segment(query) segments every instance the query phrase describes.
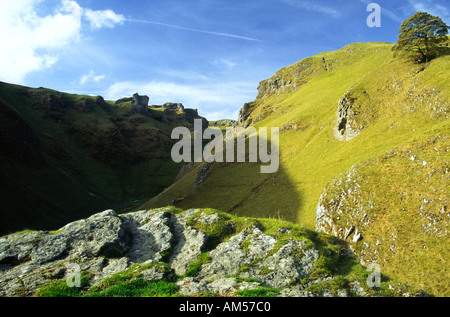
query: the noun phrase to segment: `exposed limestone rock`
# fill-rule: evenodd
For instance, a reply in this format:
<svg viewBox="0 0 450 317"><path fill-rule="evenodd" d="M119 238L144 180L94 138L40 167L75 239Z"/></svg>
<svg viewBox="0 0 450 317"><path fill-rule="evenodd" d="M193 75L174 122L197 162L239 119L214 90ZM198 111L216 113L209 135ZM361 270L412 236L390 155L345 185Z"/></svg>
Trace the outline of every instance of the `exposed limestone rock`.
<svg viewBox="0 0 450 317"><path fill-rule="evenodd" d="M167 116L160 116L161 111L156 112L156 111L152 112L151 115L154 119L165 121L169 117L176 123L188 123L191 125L191 129L193 129L194 121L196 119L202 119L202 129L206 129L208 127L209 123L207 119L199 116L197 109L186 108L180 103L167 102L163 105L153 105L148 108L155 110L156 109L161 110Z"/></svg>
<svg viewBox="0 0 450 317"><path fill-rule="evenodd" d="M133 94L132 107L131 113L137 113L141 114L145 116L148 116L148 111L149 97L147 96L141 96L137 93Z"/></svg>
<svg viewBox="0 0 450 317"><path fill-rule="evenodd" d="M238 122L239 124L243 124L249 117L255 105L254 101L250 103L245 103L241 109L240 108Z"/></svg>
<svg viewBox="0 0 450 317"><path fill-rule="evenodd" d="M197 174L197 177L193 187L196 188L201 185L205 182L212 167L212 163L205 163L200 169Z"/></svg>
<svg viewBox="0 0 450 317"><path fill-rule="evenodd" d="M237 123L236 121L232 120L218 120L212 124L212 126L217 127L234 127Z"/></svg>
<svg viewBox="0 0 450 317"><path fill-rule="evenodd" d="M165 113L178 112L184 112L185 110L184 106L180 103L173 103L169 102L162 105L163 110Z"/></svg>
<svg viewBox="0 0 450 317"><path fill-rule="evenodd" d="M118 215L112 209L68 224L56 232L29 232L0 237L0 296L33 296L40 289L57 281L66 283L75 271L88 278L87 284L82 286L85 291L105 286L102 282L116 274L121 277L130 275L130 281L137 279L148 282L163 280L177 286L179 294L189 296L200 295L233 296L238 292L245 290L269 289L281 296L347 296L354 293L351 288L334 290L326 287L326 283L333 282L333 276L318 274L312 278L314 272L320 269L322 255L318 247L304 239L278 239L263 232L261 227L255 223L234 233L235 228L226 231L230 236L208 246L209 234L197 228L211 228L230 227L229 216L222 213L193 209L180 213L174 213L170 207ZM279 230L277 234L284 235L290 234L290 230ZM309 288L317 285L325 285L318 291ZM205 252L209 256L205 261Z"/></svg>
<svg viewBox="0 0 450 317"><path fill-rule="evenodd" d="M126 97L119 99L116 101L115 100L115 105L117 105L123 103L131 102L135 99L132 97Z"/></svg>
<svg viewBox="0 0 450 317"><path fill-rule="evenodd" d="M171 248L171 241L173 237L170 226L171 214L167 212L149 213L145 211L139 211L141 212L131 213L121 217L123 218L128 232L133 232L132 237L131 244L127 251L127 257L133 262L144 262L149 260L158 261L163 257L163 253Z"/></svg>
<svg viewBox="0 0 450 317"><path fill-rule="evenodd" d="M289 241L284 245L274 254L260 261L252 268L241 275L244 277L254 277L262 284L275 288L280 289L284 288L309 276L312 271L312 267L319 257L318 251L314 248L305 249L305 243L294 241ZM264 271L269 271L265 274L260 273Z"/></svg>
<svg viewBox="0 0 450 317"><path fill-rule="evenodd" d="M169 263L174 270L175 274L181 276L185 274L189 268L189 265L197 260L197 258L201 253L204 248L208 238L206 234L190 227L187 227L185 222L187 218L183 217L174 217L172 224L175 240L176 242L173 247L172 254L170 258Z"/></svg>
<svg viewBox="0 0 450 317"><path fill-rule="evenodd" d="M341 141L347 141L352 139L361 133L362 127L358 125L355 119L355 115L357 115L355 103L356 99L351 97L348 93L339 101L337 115L337 123L334 129L335 138Z"/></svg>
<svg viewBox="0 0 450 317"><path fill-rule="evenodd" d="M100 108L107 109L108 107L108 106L105 101L103 97L101 96L97 96L95 102L96 105L102 107Z"/></svg>
<svg viewBox="0 0 450 317"><path fill-rule="evenodd" d="M182 295L189 296L200 294L207 292L215 294L219 296L226 296L230 295L232 296L235 292L245 290L253 290L261 286L261 284L254 282L241 282L234 278L222 278L217 280L210 283L201 282L192 277L188 277L181 280L176 284L180 287L180 292Z"/></svg>
<svg viewBox="0 0 450 317"><path fill-rule="evenodd" d="M325 71L323 58L307 58L295 64L280 70L271 78L259 83L257 99L264 99L274 95L294 92L298 89L312 77L324 71Z"/></svg>
<svg viewBox="0 0 450 317"><path fill-rule="evenodd" d="M14 265L26 261L30 256L32 252L35 248L34 242L36 242L43 238L46 234L46 232L41 231L37 232L32 232L27 234L19 233L6 236L0 239L0 264L9 264Z"/></svg>
<svg viewBox="0 0 450 317"><path fill-rule="evenodd" d="M204 265L199 275L199 280L210 281L226 277L227 276L237 274L242 266L250 264L253 260L264 257L268 252L272 250L276 241L275 239L262 233L258 228L252 228L252 233L248 233L244 231L234 236L227 241L217 246L217 248L210 252L211 262ZM244 244L248 244L248 249L242 248Z"/></svg>

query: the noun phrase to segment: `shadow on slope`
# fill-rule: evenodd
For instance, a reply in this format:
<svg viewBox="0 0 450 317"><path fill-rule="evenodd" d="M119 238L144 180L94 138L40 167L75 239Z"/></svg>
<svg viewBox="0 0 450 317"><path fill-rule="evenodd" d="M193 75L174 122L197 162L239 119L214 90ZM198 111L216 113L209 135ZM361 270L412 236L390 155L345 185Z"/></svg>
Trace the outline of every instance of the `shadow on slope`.
<svg viewBox="0 0 450 317"><path fill-rule="evenodd" d="M185 166L183 173L174 184L142 206L141 209L151 209L171 205L185 210L191 208L214 208L238 216L279 219L296 222L297 218L297 213L302 203L301 195L295 188L281 163L276 173L261 173L261 166L266 166L270 163L263 163L259 160L255 162L249 162L248 137L246 141L247 150L245 162L221 162L189 164ZM268 142L260 137L258 142Z"/></svg>

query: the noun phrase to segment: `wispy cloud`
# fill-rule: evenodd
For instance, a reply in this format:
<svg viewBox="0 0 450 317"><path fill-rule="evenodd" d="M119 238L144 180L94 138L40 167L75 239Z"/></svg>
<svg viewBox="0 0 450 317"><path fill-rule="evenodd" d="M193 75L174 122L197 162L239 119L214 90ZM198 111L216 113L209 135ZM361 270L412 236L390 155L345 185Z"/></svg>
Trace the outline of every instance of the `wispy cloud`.
<svg viewBox="0 0 450 317"><path fill-rule="evenodd" d="M317 0L313 1L309 0L278 0L286 4L297 8L320 13L325 14L332 17L337 18L341 16L341 12L334 8L324 4Z"/></svg>
<svg viewBox="0 0 450 317"><path fill-rule="evenodd" d="M125 21L125 16L118 14L111 10L104 10L96 11L89 9L85 9L85 18L89 21L90 25L93 29L99 29L105 27L112 28L116 25L121 24Z"/></svg>
<svg viewBox="0 0 450 317"><path fill-rule="evenodd" d="M436 1L424 0L408 0L409 7L415 12L426 12L433 15L438 16L441 18L448 24L450 23L450 12L449 8L435 2Z"/></svg>
<svg viewBox="0 0 450 317"><path fill-rule="evenodd" d="M101 75L95 75L94 71L92 70L87 74L82 76L79 82L80 82L81 85L83 85L89 82L98 82L105 78L107 76L103 74Z"/></svg>
<svg viewBox="0 0 450 317"><path fill-rule="evenodd" d="M212 31L193 28L176 25L147 20L135 19L127 19L127 21L135 23L140 23L156 25L171 28L187 31L202 33L217 36L232 38L249 41L260 42L261 42L261 40L253 38L235 34L219 32Z"/></svg>

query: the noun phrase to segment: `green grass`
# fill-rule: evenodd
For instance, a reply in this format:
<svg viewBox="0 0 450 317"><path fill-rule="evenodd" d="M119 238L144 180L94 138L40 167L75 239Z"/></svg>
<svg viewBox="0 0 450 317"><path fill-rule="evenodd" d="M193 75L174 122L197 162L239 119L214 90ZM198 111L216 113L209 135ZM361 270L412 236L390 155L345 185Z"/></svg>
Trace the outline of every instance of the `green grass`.
<svg viewBox="0 0 450 317"><path fill-rule="evenodd" d="M210 256L209 256L208 252L201 253L198 257L197 261L194 262L190 264L188 269L185 274L186 277L194 277L197 275L201 268L201 266L205 264L210 262L211 260Z"/></svg>
<svg viewBox="0 0 450 317"><path fill-rule="evenodd" d="M239 297L275 297L279 296L280 292L280 290L272 288L266 287L258 287L258 288L251 290L245 290L237 291L236 294Z"/></svg>
<svg viewBox="0 0 450 317"><path fill-rule="evenodd" d="M448 243L425 236L420 229L421 223L399 212L403 208L417 214L424 196L444 204L448 201L448 191L438 194L434 189L445 189L446 178L433 177L426 183L427 173L435 173L433 169L445 171L446 157L434 158L432 145L414 148L416 156L431 163L421 174L400 160L408 161L406 156L385 164L382 160L386 153L402 147L407 150L414 144L425 142L436 136L441 136L439 148L443 154L450 144L448 139L450 108L450 56L439 57L426 64L415 64L407 60L393 57L392 43L355 43L333 52L325 52L280 70L273 78L298 84L296 92L289 89L278 94L260 96L254 103L250 118L256 127L280 127L280 168L276 174L261 175L258 163L214 163L205 183L194 190L193 186L200 163L182 179L143 206L149 208L163 206L177 197L184 197L176 206L185 209L193 207L215 208L237 216L270 218L290 221L308 229L314 229L316 208L322 193L333 180L354 166L360 166L365 180L363 195L377 194L380 217L371 233L364 233L369 241L392 234L389 230L392 226L401 232L404 243L395 257L384 251L385 271L405 283L412 281L416 286L428 289L431 293L449 294L443 271L448 255ZM354 119L363 128L360 135L349 141L339 141L335 139L333 130L336 125L338 103L347 92L356 100L354 106L357 112ZM408 192L408 200L399 201L400 192ZM324 70L322 58L326 59L329 71ZM407 254L412 247L416 255ZM437 204L432 208L443 208Z"/></svg>
<svg viewBox="0 0 450 317"><path fill-rule="evenodd" d="M337 226L345 228L350 224L356 224L364 238L364 242L371 245L371 251L366 250L363 244L355 244L355 252L373 256L376 251L376 257L383 260L383 271L405 283L411 283L429 291L434 294L447 296L450 290L447 282L450 277L445 268L448 267L448 218L444 208L448 203L448 179L445 174L448 164L447 152L449 141L448 136L431 135L419 137L410 144L394 149L377 158L363 162L354 168L358 172L352 179L358 184L359 196L352 195L342 201L342 208L348 211L339 214L339 220L334 220ZM327 187L327 202L349 188L354 188L351 183L347 183L344 176L338 178ZM360 223L364 213L370 221L366 226Z"/></svg>
<svg viewBox="0 0 450 317"><path fill-rule="evenodd" d="M40 289L35 296L39 297L168 297L181 296L178 292L178 286L171 281L165 279L161 280L147 281L141 278L142 271L151 267L155 267L162 272L168 272L168 266L160 264L153 264L143 265L137 264L124 271L115 274L109 278L105 279L99 284L92 287L90 285L91 279L88 273L82 273L81 278L81 287L68 287L66 280L60 280L52 282Z"/></svg>
<svg viewBox="0 0 450 317"><path fill-rule="evenodd" d="M61 281L53 283L39 290L36 296L41 297L169 297L180 296L178 293L178 288L174 283L163 280L159 281L146 281L137 277L136 279L112 283L107 287L103 289L97 289L86 291L82 283L82 287L68 287L66 281Z"/></svg>
<svg viewBox="0 0 450 317"><path fill-rule="evenodd" d="M66 280L58 280L50 283L44 287L38 290L36 294L37 297L79 297L84 295L86 289L89 285L91 277L89 274L83 273L81 275L81 283L80 287L69 287Z"/></svg>
<svg viewBox="0 0 450 317"><path fill-rule="evenodd" d="M446 116L431 117L428 106L424 104L411 114L405 105L415 104L408 94L411 90L418 94L420 90L435 89L440 92L438 97L441 104L448 106L448 85L449 57L438 58L427 65L416 65L392 57L391 44L383 43L351 44L339 51L320 54L313 59L320 60L325 55L330 68L329 72L318 69L296 92L270 96L257 102L250 118L258 118L262 112L270 112L254 127L280 127L296 123L296 129L288 130L280 134L280 170L272 175L259 174L259 163L215 163L204 186L192 190L198 166L166 192L152 199L145 207L159 207L167 204L176 197L185 197L177 206L184 209L191 207L215 208L237 215L258 217L279 218L298 223L312 229L315 225L315 209L322 191L333 178L348 170L356 163L376 157L388 150L409 142L415 137L433 130L445 131ZM349 89L357 101L360 114L355 119L365 126L361 134L349 142L335 140L333 132L336 122L337 103ZM292 65L281 72L291 74L297 65ZM311 67L321 67L318 62Z"/></svg>
<svg viewBox="0 0 450 317"><path fill-rule="evenodd" d="M178 287L173 283L165 281L147 281L140 279L136 279L134 280L125 282L118 285L114 285L102 291L98 292L89 292L84 296L91 297L171 297L177 295Z"/></svg>

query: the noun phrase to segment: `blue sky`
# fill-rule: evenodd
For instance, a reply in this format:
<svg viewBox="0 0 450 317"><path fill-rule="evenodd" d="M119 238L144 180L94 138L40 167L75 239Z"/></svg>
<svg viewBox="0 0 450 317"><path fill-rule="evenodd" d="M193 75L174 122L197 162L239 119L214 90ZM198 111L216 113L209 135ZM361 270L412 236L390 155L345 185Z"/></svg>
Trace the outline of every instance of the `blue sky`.
<svg viewBox="0 0 450 317"><path fill-rule="evenodd" d="M440 16L450 25L450 6L447 0L210 0L0 0L0 80L35 87L46 87L66 92L104 96L107 100L114 100L137 93L150 96L150 104L161 104L167 102L182 102L186 107L195 108L210 120L225 118L236 119L238 111L244 103L256 99L258 82L270 77L279 69L321 52L336 50L350 43L375 41L396 42L401 22L421 10ZM367 5L373 1L382 7L381 28L367 27Z"/></svg>

